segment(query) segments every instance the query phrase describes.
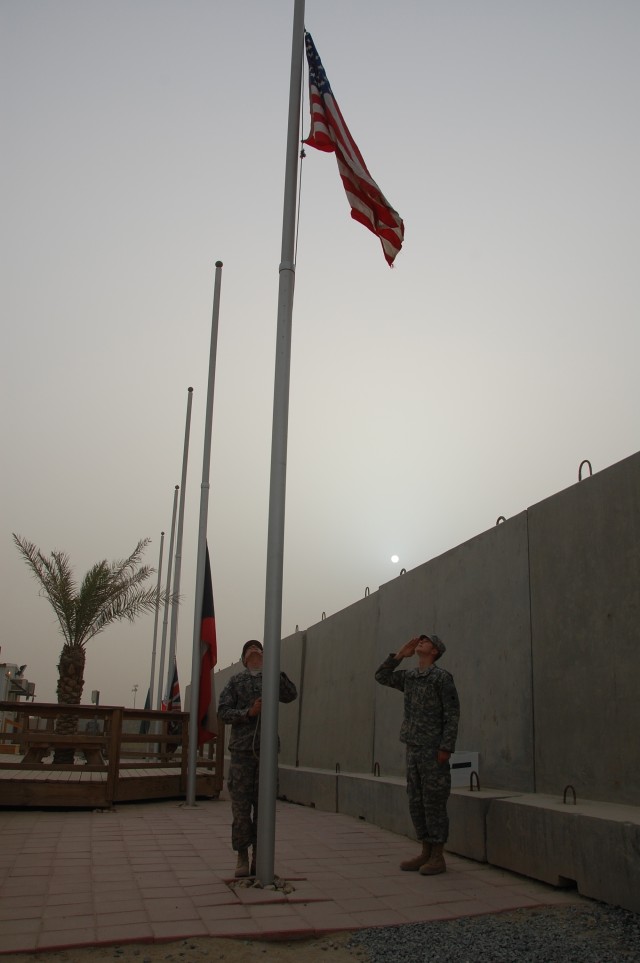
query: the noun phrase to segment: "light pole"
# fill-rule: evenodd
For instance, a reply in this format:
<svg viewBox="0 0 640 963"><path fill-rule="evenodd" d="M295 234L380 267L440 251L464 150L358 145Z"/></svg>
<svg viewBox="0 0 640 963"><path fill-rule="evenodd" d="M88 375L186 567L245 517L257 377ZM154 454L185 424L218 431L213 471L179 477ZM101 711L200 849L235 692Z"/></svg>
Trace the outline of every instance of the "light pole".
<svg viewBox="0 0 640 963"><path fill-rule="evenodd" d="M133 707L135 710L136 704L136 696L139 686L138 684L134 684L131 691L132 691L133 695Z"/></svg>

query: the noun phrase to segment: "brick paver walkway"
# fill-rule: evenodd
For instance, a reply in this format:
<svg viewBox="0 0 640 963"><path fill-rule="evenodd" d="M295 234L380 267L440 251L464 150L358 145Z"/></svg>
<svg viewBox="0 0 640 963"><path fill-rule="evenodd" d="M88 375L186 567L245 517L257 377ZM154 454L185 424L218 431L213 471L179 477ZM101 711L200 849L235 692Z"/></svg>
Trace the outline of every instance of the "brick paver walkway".
<svg viewBox="0 0 640 963"><path fill-rule="evenodd" d="M333 931L451 918L554 903L581 902L581 897L486 865L448 854L448 873L430 878L399 871L398 862L418 849L411 840L350 817L277 802L275 873L294 888L289 892L231 886L236 860L230 844L231 804L223 800L202 802L192 809L174 802L124 804L114 811L0 811L0 953L138 941L157 941L207 935L252 938L310 937Z"/></svg>

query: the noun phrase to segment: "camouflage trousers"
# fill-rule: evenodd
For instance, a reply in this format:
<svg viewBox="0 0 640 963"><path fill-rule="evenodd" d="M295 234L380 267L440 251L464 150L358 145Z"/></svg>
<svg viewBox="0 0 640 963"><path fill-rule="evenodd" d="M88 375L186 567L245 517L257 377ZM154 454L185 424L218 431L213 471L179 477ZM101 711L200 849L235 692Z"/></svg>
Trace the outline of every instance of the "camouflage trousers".
<svg viewBox="0 0 640 963"><path fill-rule="evenodd" d="M449 823L447 812L447 803L451 788L451 775L449 761L442 765L437 764L437 750L407 746L406 757L407 787L410 815L419 841L427 841L431 843L445 843L448 837Z"/></svg>
<svg viewBox="0 0 640 963"><path fill-rule="evenodd" d="M257 836L258 795L259 791L259 759L252 754L231 755L227 781L227 785L231 800L232 816L232 847L234 851L245 850L255 845Z"/></svg>

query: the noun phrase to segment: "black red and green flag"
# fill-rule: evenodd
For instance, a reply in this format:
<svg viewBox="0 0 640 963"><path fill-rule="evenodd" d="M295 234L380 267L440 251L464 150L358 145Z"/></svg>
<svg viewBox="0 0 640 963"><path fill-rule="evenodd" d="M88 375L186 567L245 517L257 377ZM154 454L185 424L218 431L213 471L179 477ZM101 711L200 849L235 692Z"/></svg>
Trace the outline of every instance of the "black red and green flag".
<svg viewBox="0 0 640 963"><path fill-rule="evenodd" d="M198 701L198 746L201 746L215 737L217 730L217 722L215 696L214 672L217 661L217 644L213 593L208 545L206 549L204 584L200 638L200 648L201 656Z"/></svg>

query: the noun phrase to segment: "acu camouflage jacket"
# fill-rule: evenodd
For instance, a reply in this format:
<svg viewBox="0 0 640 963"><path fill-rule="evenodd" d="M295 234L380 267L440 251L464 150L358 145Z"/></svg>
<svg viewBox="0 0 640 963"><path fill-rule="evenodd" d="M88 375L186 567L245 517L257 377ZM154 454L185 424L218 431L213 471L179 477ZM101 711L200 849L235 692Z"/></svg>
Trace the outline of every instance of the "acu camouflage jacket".
<svg viewBox="0 0 640 963"><path fill-rule="evenodd" d="M375 673L376 682L404 692L404 717L400 733L400 740L408 745L431 749L444 749L451 752L455 750L460 712L459 698L452 675L435 664L423 673L416 668L409 670L397 670L400 661L391 653Z"/></svg>
<svg viewBox="0 0 640 963"><path fill-rule="evenodd" d="M254 674L245 669L229 679L219 698L218 714L225 723L232 724L228 747L230 753L259 753L260 743L260 716L250 717L248 711L253 702L262 696L262 671ZM279 701L285 703L293 702L297 696L296 685L281 671L280 676Z"/></svg>

